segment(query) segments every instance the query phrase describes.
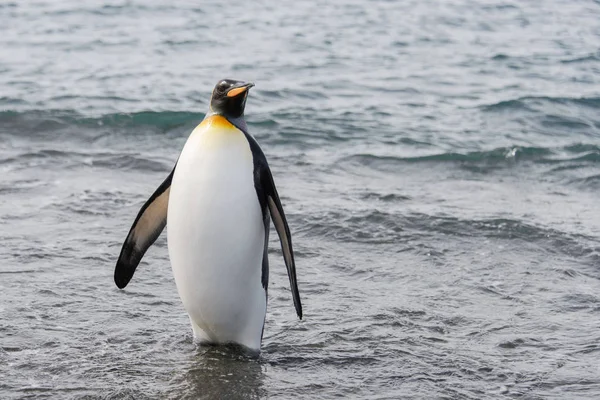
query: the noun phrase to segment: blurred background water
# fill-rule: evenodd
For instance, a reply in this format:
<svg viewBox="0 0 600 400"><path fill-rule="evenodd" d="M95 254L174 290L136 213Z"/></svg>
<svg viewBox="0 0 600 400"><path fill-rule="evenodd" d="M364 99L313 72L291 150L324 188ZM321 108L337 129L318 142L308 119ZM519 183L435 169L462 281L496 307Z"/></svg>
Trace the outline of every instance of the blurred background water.
<svg viewBox="0 0 600 400"><path fill-rule="evenodd" d="M0 397L4 399L290 398L496 398L600 398L600 195L600 2L592 0L307 1L101 1L0 1ZM293 234L306 319L296 320L278 242L272 234L270 299L262 355L251 361L227 349L196 348L172 278L164 234L147 254L130 285L122 292L112 283L113 268L123 240L139 208L170 171L188 135L204 116L213 84L225 77L256 82L246 109L248 124L270 161Z"/></svg>

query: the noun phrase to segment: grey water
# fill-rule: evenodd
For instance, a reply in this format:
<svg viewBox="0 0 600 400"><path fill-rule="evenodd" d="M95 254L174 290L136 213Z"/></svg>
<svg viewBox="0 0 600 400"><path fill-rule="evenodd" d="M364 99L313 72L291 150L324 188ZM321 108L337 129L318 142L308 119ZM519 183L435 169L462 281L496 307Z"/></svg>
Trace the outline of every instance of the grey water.
<svg viewBox="0 0 600 400"><path fill-rule="evenodd" d="M387 399L592 399L600 397L600 2L592 0L534 0L279 1L93 1L0 1L0 399L193 399L232 398L315 399L352 398ZM120 247L139 208L170 171L189 133L203 118L214 83L225 77L256 82L245 109L250 129L269 159L294 239L304 319L297 321L276 234L270 242L271 280L264 341L260 358L248 358L231 349L197 347L171 275L164 233L146 255L128 288L119 291L111 279Z"/></svg>

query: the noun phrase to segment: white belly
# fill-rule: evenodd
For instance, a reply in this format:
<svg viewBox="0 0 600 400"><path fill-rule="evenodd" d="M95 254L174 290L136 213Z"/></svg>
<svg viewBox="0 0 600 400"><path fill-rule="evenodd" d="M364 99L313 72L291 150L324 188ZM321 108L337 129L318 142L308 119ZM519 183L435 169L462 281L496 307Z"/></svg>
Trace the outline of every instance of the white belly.
<svg viewBox="0 0 600 400"><path fill-rule="evenodd" d="M173 272L180 297L191 320L197 340L218 343L234 342L255 349L259 349L266 310L266 294L261 284L262 262L264 243L264 229L262 214L254 186L252 155L247 141L242 132L228 127L202 124L190 136L180 156L173 178L170 193L167 222L168 247Z"/></svg>

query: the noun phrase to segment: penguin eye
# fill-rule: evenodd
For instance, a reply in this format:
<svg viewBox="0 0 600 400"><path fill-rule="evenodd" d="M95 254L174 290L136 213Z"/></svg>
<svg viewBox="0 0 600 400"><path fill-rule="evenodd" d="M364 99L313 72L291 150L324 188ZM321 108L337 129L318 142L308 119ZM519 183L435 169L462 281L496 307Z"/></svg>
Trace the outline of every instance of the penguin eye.
<svg viewBox="0 0 600 400"><path fill-rule="evenodd" d="M219 91L224 92L228 90L232 85L231 83L225 80L219 82L218 87L219 87Z"/></svg>

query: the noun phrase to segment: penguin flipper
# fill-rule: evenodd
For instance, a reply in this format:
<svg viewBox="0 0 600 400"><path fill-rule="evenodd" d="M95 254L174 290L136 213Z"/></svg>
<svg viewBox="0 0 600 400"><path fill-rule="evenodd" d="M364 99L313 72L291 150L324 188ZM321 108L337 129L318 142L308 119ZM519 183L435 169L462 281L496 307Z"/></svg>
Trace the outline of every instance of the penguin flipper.
<svg viewBox="0 0 600 400"><path fill-rule="evenodd" d="M270 169L265 162L261 172L261 181L273 223L279 236L285 263L287 270L295 308L299 319L302 319L302 306L297 283L296 272L294 257L292 246L292 240L289 228L283 209L282 205L277 192Z"/></svg>
<svg viewBox="0 0 600 400"><path fill-rule="evenodd" d="M268 226L269 222L268 215L270 213L274 225L277 231L280 241L292 293L293 301L299 319L302 319L302 306L297 283L295 263L293 254L291 234L287 222L276 188L271 171L265 156L255 139L248 133L242 130L248 140L251 151L253 155L254 171L254 181L258 199L262 209L265 226L265 252L263 256L262 273L262 283L265 290L267 289L269 272L267 255L268 237Z"/></svg>
<svg viewBox="0 0 600 400"><path fill-rule="evenodd" d="M139 263L147 250L156 240L166 225L168 205L171 184L175 168L175 166L169 175L141 208L124 242L115 268L114 277L115 284L121 289L127 286L132 277Z"/></svg>

